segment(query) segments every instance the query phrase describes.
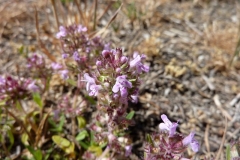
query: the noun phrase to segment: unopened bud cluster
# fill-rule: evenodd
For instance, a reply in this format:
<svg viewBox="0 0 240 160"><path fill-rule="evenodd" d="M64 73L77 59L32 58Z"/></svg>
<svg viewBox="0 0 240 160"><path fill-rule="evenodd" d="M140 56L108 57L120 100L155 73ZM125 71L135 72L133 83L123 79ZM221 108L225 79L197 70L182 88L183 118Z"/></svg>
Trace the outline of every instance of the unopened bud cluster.
<svg viewBox="0 0 240 160"><path fill-rule="evenodd" d="M70 99L69 96L66 95L62 97L59 101L57 107L55 111L55 116L58 117L58 115L59 111L60 111L65 114L67 115L65 116L73 117L81 115L85 109L86 106L85 101L80 102L79 104L75 104L75 106L73 105L74 103L73 104L73 99Z"/></svg>
<svg viewBox="0 0 240 160"><path fill-rule="evenodd" d="M33 55L27 58L27 66L26 66L31 72L31 73L35 74L33 76L36 78L45 78L45 79L50 76L51 76L52 71L50 67L49 69L46 64L45 60L42 56L38 55L35 53L33 53Z"/></svg>
<svg viewBox="0 0 240 160"><path fill-rule="evenodd" d="M59 31L56 35L56 38L60 39L62 47L62 58L67 59L65 58L71 57L80 65L81 63L86 62L89 57L92 56L96 56L93 54L94 55L89 54L92 53L100 51L104 49L104 47L108 47L108 45L105 45L102 41L100 37L96 37L92 39L90 39L87 33L87 28L81 25L72 24L74 25L66 26L67 27L61 26L59 27Z"/></svg>
<svg viewBox="0 0 240 160"><path fill-rule="evenodd" d="M35 81L34 81L27 79L22 78L16 79L11 76L0 76L0 99L2 100L6 100L6 102L8 102L12 100L19 100L23 99L28 96L29 96L31 92L35 92L39 90L39 87L35 85Z"/></svg>

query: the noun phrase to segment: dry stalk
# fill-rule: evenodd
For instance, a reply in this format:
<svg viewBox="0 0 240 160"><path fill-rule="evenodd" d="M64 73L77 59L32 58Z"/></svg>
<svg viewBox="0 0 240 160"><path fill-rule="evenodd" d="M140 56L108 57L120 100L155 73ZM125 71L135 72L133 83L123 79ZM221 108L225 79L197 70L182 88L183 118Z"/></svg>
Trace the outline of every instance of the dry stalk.
<svg viewBox="0 0 240 160"><path fill-rule="evenodd" d="M19 124L24 130L28 136L30 141L30 144L33 144L34 141L32 135L31 137L30 131L29 133L27 129L21 120L17 117L10 111L8 109L6 106L3 106L6 110L8 114L14 118L17 123L19 123Z"/></svg>
<svg viewBox="0 0 240 160"><path fill-rule="evenodd" d="M207 124L207 127L206 127L204 139L207 150L208 153L210 153L210 149L208 137L209 137L209 130L210 126L211 125Z"/></svg>
<svg viewBox="0 0 240 160"><path fill-rule="evenodd" d="M78 1L79 0L74 0L74 1L76 4L78 11L83 22L84 26L87 26L87 23L85 18L81 9L81 7ZM86 5L85 6L86 8ZM80 20L80 22L81 22L81 21Z"/></svg>
<svg viewBox="0 0 240 160"><path fill-rule="evenodd" d="M228 126L228 122L226 116L225 118L225 125L224 134L222 138L221 144L216 157L215 160L219 160L220 156L222 152L223 147L226 137L227 130Z"/></svg>
<svg viewBox="0 0 240 160"><path fill-rule="evenodd" d="M96 23L97 19L97 10L98 4L98 0L95 0L94 11L94 18L93 23L94 21L93 27L93 31L97 30L96 29L96 25L97 21Z"/></svg>
<svg viewBox="0 0 240 160"><path fill-rule="evenodd" d="M55 19L57 26L57 31L59 27L60 26L59 21L57 14L56 5L55 0L51 0L52 6L53 7L53 11Z"/></svg>
<svg viewBox="0 0 240 160"><path fill-rule="evenodd" d="M38 43L43 52L51 61L56 62L55 57L53 57L49 51L47 49L42 42L40 38L39 26L38 17L38 13L36 7L35 8L35 25L37 33L37 37Z"/></svg>

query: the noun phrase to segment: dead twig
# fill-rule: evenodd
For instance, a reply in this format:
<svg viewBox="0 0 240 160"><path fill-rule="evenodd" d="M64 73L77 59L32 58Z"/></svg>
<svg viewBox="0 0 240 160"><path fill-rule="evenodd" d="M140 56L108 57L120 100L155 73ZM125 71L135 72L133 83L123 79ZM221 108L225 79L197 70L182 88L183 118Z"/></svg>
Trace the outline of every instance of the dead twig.
<svg viewBox="0 0 240 160"><path fill-rule="evenodd" d="M225 119L225 127L224 134L222 138L221 145L220 146L216 157L215 160L219 160L220 156L222 152L223 147L226 137L227 130L228 126L228 122L226 116Z"/></svg>
<svg viewBox="0 0 240 160"><path fill-rule="evenodd" d="M103 33L104 31L105 33L105 31L117 16L119 11L121 10L123 4L121 4L121 6L119 8L112 17L108 23L104 28L97 32L95 32L89 35L91 39L92 38L95 36L97 36Z"/></svg>
<svg viewBox="0 0 240 160"><path fill-rule="evenodd" d="M52 5L53 9L53 11L55 19L57 26L57 30L59 28L60 24L59 25L59 20L57 14L56 5L55 0L51 0Z"/></svg>
<svg viewBox="0 0 240 160"><path fill-rule="evenodd" d="M53 57L49 51L47 49L42 42L40 38L39 26L38 17L38 13L36 7L35 8L35 25L37 33L37 37L38 43L43 52L51 61L56 62L55 57Z"/></svg>
<svg viewBox="0 0 240 160"><path fill-rule="evenodd" d="M81 8L80 4L79 4L78 0L74 0L74 1L76 4L78 11L83 22L84 26L87 26L87 23L82 11Z"/></svg>
<svg viewBox="0 0 240 160"><path fill-rule="evenodd" d="M209 136L209 130L210 126L211 125L207 124L207 127L206 127L204 139L207 150L208 153L210 153L210 147L208 138Z"/></svg>
<svg viewBox="0 0 240 160"><path fill-rule="evenodd" d="M223 116L225 116L228 120L232 121L232 117L227 111L223 109L220 101L219 100L219 96L217 95L215 95L213 99L215 104L216 104L217 108L222 112Z"/></svg>

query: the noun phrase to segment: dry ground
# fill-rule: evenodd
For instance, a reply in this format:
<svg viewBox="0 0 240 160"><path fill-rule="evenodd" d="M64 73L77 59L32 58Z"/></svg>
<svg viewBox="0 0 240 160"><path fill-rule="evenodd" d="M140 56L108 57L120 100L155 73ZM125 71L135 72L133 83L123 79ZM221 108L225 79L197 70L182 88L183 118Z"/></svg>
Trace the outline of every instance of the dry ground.
<svg viewBox="0 0 240 160"><path fill-rule="evenodd" d="M143 140L146 133L157 131L157 126L160 122L160 115L164 113L168 115L171 120L179 121L180 127L179 132L187 134L192 130L196 130L196 136L202 146L196 157L203 159L203 157L216 157L217 153L220 152L220 159L224 159L225 146L233 140L237 140L240 135L240 120L239 116L240 108L240 61L236 57L230 66L239 36L239 3L232 1L204 1L198 0L190 1L178 0L135 1L137 12L137 17L132 17L127 15L127 7L130 0L125 0L122 8L117 17L103 34L107 40L111 41L114 46L124 47L126 51L138 50L148 55L148 62L151 67L150 73L145 77L141 92L140 103L132 107L136 110L136 126L132 127L133 131L133 138L135 147L134 151L137 156L141 157L140 151ZM26 75L25 71L20 68L24 61L17 53L17 49L22 45L26 46L32 51L39 50L35 28L34 13L34 6L37 6L39 13L40 36L47 49L54 55L59 54L56 45L58 43L54 37L57 30L50 3L46 1L14 0L6 1L0 0L0 11L1 15L0 22L0 51L1 55L0 64L0 73L6 73ZM106 25L115 10L112 8L100 19L98 29ZM219 150L222 138L226 136L223 148ZM101 1L99 7L107 3L107 1ZM224 132L227 125L227 131L225 135ZM74 21L73 18L69 21Z"/></svg>

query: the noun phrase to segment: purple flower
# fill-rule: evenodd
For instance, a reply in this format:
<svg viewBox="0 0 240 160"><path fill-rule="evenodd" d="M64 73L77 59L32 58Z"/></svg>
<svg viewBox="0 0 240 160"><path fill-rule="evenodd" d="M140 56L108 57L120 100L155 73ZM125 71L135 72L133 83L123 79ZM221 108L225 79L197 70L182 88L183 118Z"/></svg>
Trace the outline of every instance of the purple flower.
<svg viewBox="0 0 240 160"><path fill-rule="evenodd" d="M130 68L134 68L135 66L136 70L137 75L138 74L142 72L142 71L147 72L149 72L149 66L141 64L143 63L140 61L146 58L146 56L142 54L141 57L136 51L133 56L134 59L131 61L130 62Z"/></svg>
<svg viewBox="0 0 240 160"><path fill-rule="evenodd" d="M112 91L115 93L116 93L120 90L124 88L132 88L132 83L127 80L126 77L128 76L124 75L121 75L123 76L119 76L116 78L116 82L114 86L113 87Z"/></svg>
<svg viewBox="0 0 240 160"><path fill-rule="evenodd" d="M28 83L27 89L31 91L36 92L39 90L39 87L35 85L35 81L32 81L29 85Z"/></svg>
<svg viewBox="0 0 240 160"><path fill-rule="evenodd" d="M97 96L98 93L101 88L101 86L99 85L93 84L90 86L89 95L92 96Z"/></svg>
<svg viewBox="0 0 240 160"><path fill-rule="evenodd" d="M103 50L102 53L103 57L106 58L107 58L109 54L110 54L112 53L108 50Z"/></svg>
<svg viewBox="0 0 240 160"><path fill-rule="evenodd" d="M138 101L138 95L131 95L131 102L133 103L137 103Z"/></svg>
<svg viewBox="0 0 240 160"><path fill-rule="evenodd" d="M104 50L110 50L110 43L108 43L104 45Z"/></svg>
<svg viewBox="0 0 240 160"><path fill-rule="evenodd" d="M102 62L98 60L97 59L96 64L97 66L101 66L102 64Z"/></svg>
<svg viewBox="0 0 240 160"><path fill-rule="evenodd" d="M69 54L63 53L62 56L63 59L65 59L69 57Z"/></svg>
<svg viewBox="0 0 240 160"><path fill-rule="evenodd" d="M75 51L73 55L74 60L76 61L80 61L81 59L77 51Z"/></svg>
<svg viewBox="0 0 240 160"><path fill-rule="evenodd" d="M126 147L125 145L125 156L127 157L131 154L132 148L132 146L131 145L127 145Z"/></svg>
<svg viewBox="0 0 240 160"><path fill-rule="evenodd" d="M101 88L101 86L100 85L96 85L95 81L92 77L91 78L87 72L86 74L85 72L84 77L87 82L86 89L88 91L90 96L97 96L98 93Z"/></svg>
<svg viewBox="0 0 240 160"><path fill-rule="evenodd" d="M120 91L121 96L120 101L125 104L127 103L127 99L128 93L127 88L132 88L132 83L127 80L126 78L127 76L125 75L121 75L123 76L118 76L116 80L116 82L112 89L113 92L116 93L119 91Z"/></svg>
<svg viewBox="0 0 240 160"><path fill-rule="evenodd" d="M59 29L60 31L56 34L56 38L60 39L61 37L65 37L67 35L67 31L65 27L64 26L60 26Z"/></svg>
<svg viewBox="0 0 240 160"><path fill-rule="evenodd" d="M81 25L78 25L77 31L80 33L82 32L86 32L87 30L87 28Z"/></svg>
<svg viewBox="0 0 240 160"><path fill-rule="evenodd" d="M199 148L199 145L198 140L197 142L194 138L195 133L193 132L192 131L189 135L182 140L183 145L186 146L190 145L191 149L195 152L198 152Z"/></svg>
<svg viewBox="0 0 240 160"><path fill-rule="evenodd" d="M1 76L0 77L0 85L4 85L6 83L6 79Z"/></svg>
<svg viewBox="0 0 240 160"><path fill-rule="evenodd" d="M164 123L160 123L159 125L159 129L162 130L167 130L169 133L169 137L171 137L175 134L176 130L176 129L178 125L177 123L172 123L164 113L162 116L161 114L161 119L162 119Z"/></svg>
<svg viewBox="0 0 240 160"><path fill-rule="evenodd" d="M128 58L126 56L122 56L121 59L121 63L124 63L128 61Z"/></svg>
<svg viewBox="0 0 240 160"><path fill-rule="evenodd" d="M58 63L52 63L51 66L53 70L57 70L62 69L62 65Z"/></svg>
<svg viewBox="0 0 240 160"><path fill-rule="evenodd" d="M69 78L68 74L68 70L64 70L60 71L62 79L66 80L67 79Z"/></svg>

